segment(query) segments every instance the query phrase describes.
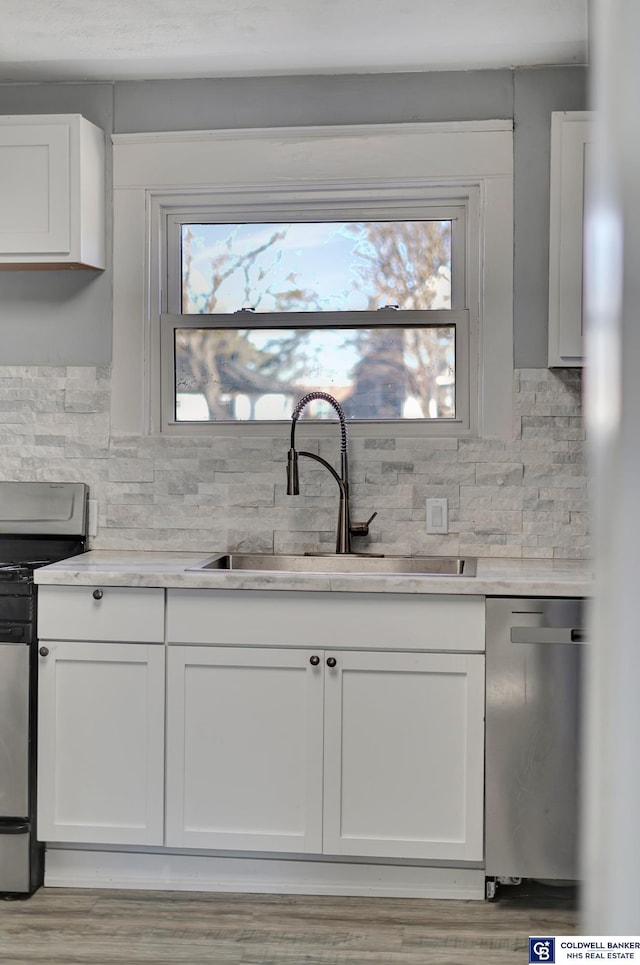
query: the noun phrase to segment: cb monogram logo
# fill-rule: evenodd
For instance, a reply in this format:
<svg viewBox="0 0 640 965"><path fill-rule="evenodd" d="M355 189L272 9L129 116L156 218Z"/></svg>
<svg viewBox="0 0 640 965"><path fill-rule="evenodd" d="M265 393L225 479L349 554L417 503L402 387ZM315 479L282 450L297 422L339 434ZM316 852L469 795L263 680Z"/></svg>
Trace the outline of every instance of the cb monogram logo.
<svg viewBox="0 0 640 965"><path fill-rule="evenodd" d="M544 937L534 937L529 939L529 963L546 963L546 965L554 965L555 961L555 939Z"/></svg>

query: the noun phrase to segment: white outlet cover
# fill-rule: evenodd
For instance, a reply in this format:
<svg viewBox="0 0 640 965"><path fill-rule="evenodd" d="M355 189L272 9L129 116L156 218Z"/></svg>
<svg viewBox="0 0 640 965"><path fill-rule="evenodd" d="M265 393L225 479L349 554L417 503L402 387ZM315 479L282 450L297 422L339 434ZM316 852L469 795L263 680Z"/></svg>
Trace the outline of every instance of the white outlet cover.
<svg viewBox="0 0 640 965"><path fill-rule="evenodd" d="M427 498L426 503L426 532L429 534L448 534L448 504L446 498Z"/></svg>

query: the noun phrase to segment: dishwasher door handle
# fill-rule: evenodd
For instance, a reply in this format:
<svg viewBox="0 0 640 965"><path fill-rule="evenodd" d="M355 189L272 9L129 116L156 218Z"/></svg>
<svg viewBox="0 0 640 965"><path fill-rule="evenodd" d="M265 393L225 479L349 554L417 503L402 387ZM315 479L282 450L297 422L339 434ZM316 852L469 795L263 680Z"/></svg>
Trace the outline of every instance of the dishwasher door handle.
<svg viewBox="0 0 640 965"><path fill-rule="evenodd" d="M577 627L512 627L510 633L511 643L528 644L566 644L587 643L586 631L582 628Z"/></svg>

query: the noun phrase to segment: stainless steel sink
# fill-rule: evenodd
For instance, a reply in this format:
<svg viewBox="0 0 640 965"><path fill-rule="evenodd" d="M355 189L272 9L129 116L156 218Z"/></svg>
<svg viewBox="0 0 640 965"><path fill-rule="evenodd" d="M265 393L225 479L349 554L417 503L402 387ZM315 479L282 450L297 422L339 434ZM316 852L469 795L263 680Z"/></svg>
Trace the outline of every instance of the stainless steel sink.
<svg viewBox="0 0 640 965"><path fill-rule="evenodd" d="M476 575L476 559L449 557L425 557L349 554L286 555L231 553L222 553L210 557L187 569L191 572L222 571L268 571L305 573L397 574L439 576L460 576L471 577Z"/></svg>

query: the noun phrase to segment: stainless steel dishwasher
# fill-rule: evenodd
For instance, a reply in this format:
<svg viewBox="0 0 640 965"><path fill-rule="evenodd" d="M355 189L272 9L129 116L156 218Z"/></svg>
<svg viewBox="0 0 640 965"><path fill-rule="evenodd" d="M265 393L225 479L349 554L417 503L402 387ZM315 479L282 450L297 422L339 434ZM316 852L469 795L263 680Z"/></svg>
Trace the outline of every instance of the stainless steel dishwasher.
<svg viewBox="0 0 640 965"><path fill-rule="evenodd" d="M523 878L570 881L578 878L577 846L579 813L580 719L581 681L585 638L584 623L584 600L498 598L487 600L486 665L486 757L485 834L487 897L494 897L496 882L516 883Z"/></svg>

